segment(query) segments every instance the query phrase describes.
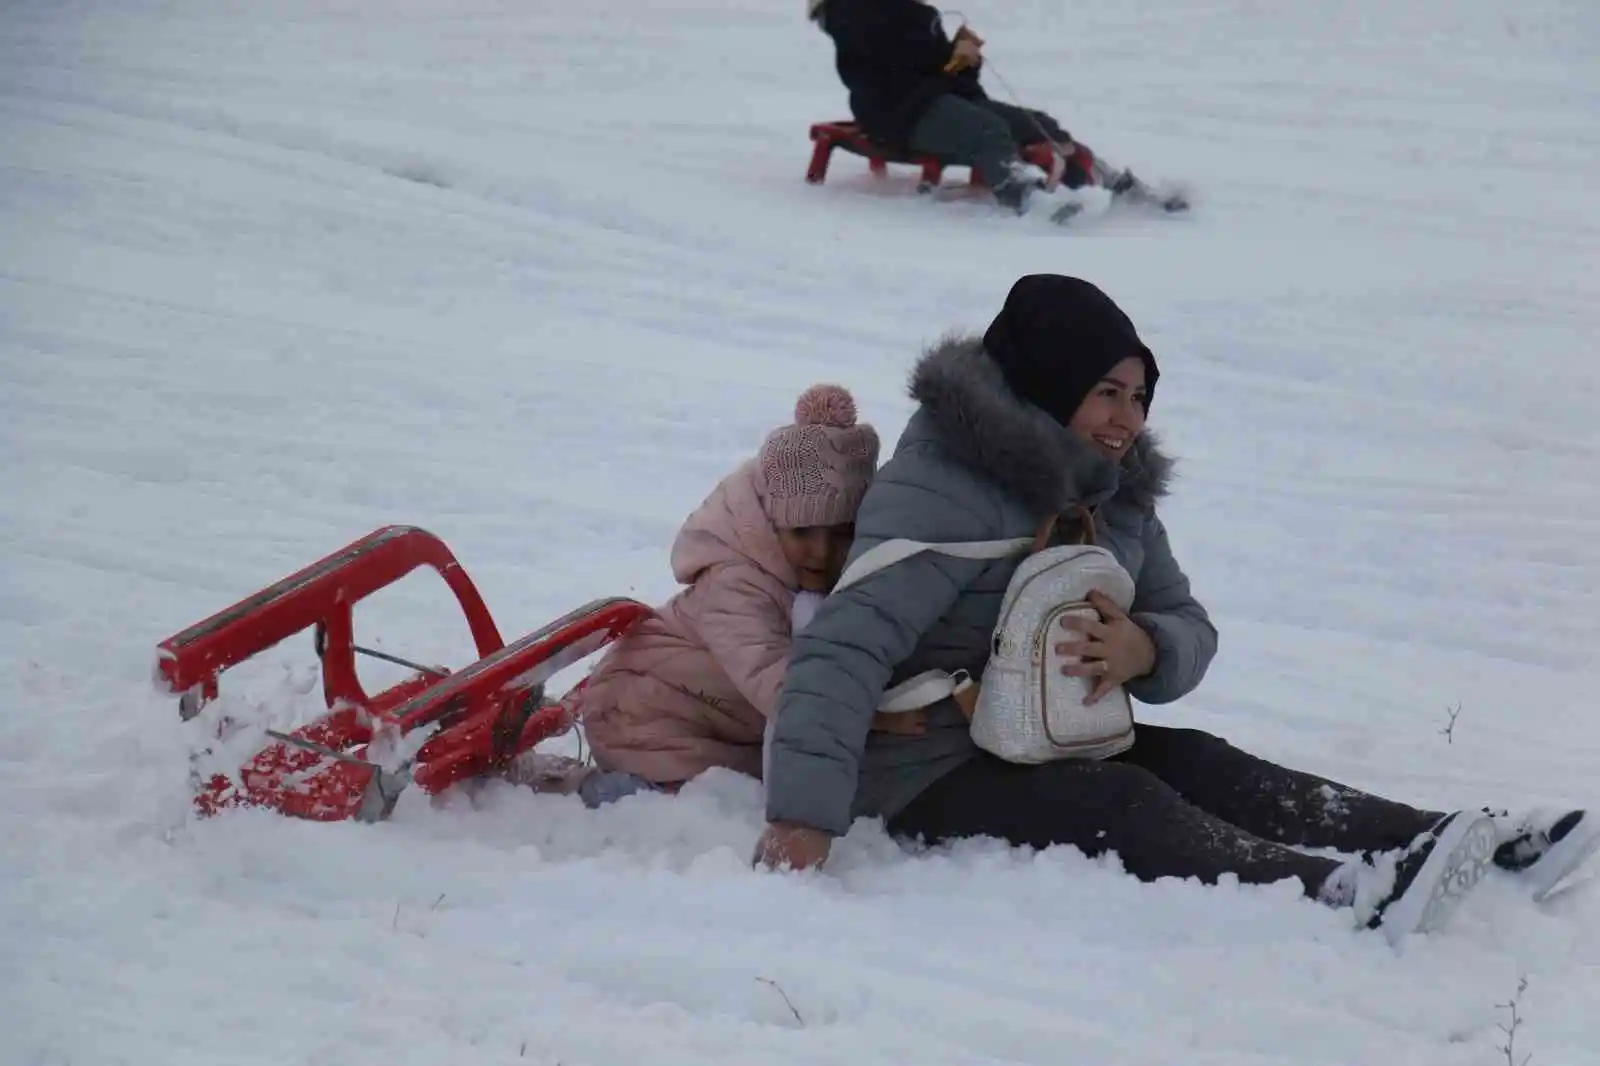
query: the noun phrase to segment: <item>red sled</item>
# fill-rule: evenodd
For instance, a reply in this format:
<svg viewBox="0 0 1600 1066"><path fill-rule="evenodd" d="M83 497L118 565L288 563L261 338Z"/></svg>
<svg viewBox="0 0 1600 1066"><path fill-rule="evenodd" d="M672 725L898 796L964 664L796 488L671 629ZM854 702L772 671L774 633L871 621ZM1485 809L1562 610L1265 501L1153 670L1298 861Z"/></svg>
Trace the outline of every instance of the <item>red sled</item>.
<svg viewBox="0 0 1600 1066"><path fill-rule="evenodd" d="M940 157L889 147L869 138L856 122L847 120L813 123L808 130L813 149L805 177L808 184L821 184L825 182L834 150L842 150L867 160L870 173L877 178L886 177L889 164L914 166L920 169L919 190L925 192L940 186L946 168L958 165ZM1021 158L1049 173L1054 163L1054 149L1047 143L1040 141L1023 147L1020 151ZM1092 173L1093 156L1085 146L1078 145L1075 151L1086 172ZM986 186L976 169L969 166L969 185L980 189Z"/></svg>
<svg viewBox="0 0 1600 1066"><path fill-rule="evenodd" d="M290 733L267 731L273 740L242 766L236 779L220 772L200 783L194 803L204 816L232 806L260 806L305 819L381 821L390 815L402 791L412 782L434 795L463 780L503 771L516 756L572 728L571 699L585 684L581 681L560 703L545 699L545 683L555 674L614 641L650 612L647 606L627 598L596 599L511 644L505 644L477 588L443 542L420 527L385 526L158 644L157 681L179 697L179 715L187 721L218 696L218 677L224 671L302 631L312 628L328 712ZM355 603L425 565L436 571L454 594L465 616L480 658L458 672L418 666L356 645L352 613ZM357 652L412 666L414 675L371 697L363 690L354 667ZM411 755L403 755L406 735L427 727L438 727Z"/></svg>

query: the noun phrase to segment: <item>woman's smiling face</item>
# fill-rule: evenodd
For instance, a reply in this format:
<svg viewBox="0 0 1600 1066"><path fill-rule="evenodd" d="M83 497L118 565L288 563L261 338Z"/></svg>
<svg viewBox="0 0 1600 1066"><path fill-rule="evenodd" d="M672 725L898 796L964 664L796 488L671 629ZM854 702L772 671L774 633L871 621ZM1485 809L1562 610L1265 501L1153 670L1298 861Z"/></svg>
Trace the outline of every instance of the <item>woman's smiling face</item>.
<svg viewBox="0 0 1600 1066"><path fill-rule="evenodd" d="M1144 362L1136 356L1121 361L1096 383L1074 413L1069 426L1079 437L1106 456L1119 461L1126 454L1145 425L1146 376Z"/></svg>

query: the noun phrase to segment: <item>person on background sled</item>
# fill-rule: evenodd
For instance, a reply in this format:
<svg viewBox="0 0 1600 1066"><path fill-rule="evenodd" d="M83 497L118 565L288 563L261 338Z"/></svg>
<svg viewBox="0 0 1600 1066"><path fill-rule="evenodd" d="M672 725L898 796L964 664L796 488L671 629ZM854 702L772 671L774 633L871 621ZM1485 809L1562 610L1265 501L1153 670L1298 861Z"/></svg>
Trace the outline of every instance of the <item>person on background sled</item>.
<svg viewBox="0 0 1600 1066"><path fill-rule="evenodd" d="M818 384L798 397L794 424L771 431L755 456L726 476L681 528L670 553L674 577L686 587L612 646L594 670L574 709L593 751L596 769L578 771L575 790L591 807L643 789L671 790L713 766L761 776L764 734L788 666L795 607L809 593L826 593L837 579L849 548L855 512L874 474L880 443L873 426L858 422L853 397L842 387ZM883 717L882 728L916 729L915 714Z"/></svg>
<svg viewBox="0 0 1600 1066"><path fill-rule="evenodd" d="M939 9L917 0L808 0L808 15L835 43L837 72L848 91L853 117L868 136L888 147L936 156L974 167L1000 203L1022 213L1033 190L1063 184L1074 189L1096 181L1084 162L1092 159L1049 114L990 99L979 82L984 41L963 25L953 40L943 29ZM1020 148L1049 140L1056 145L1054 170L1046 174L1022 159ZM1128 173L1111 176L1107 184L1118 196L1137 187L1136 179Z"/></svg>
<svg viewBox="0 0 1600 1066"><path fill-rule="evenodd" d="M1213 884L1229 873L1248 884L1298 879L1309 898L1355 910L1361 922L1401 936L1443 915L1492 862L1550 884L1600 842L1595 821L1580 810L1518 817L1423 810L1264 760L1203 731L1139 723L1131 749L1103 761L1065 760L1027 766L1002 760L974 746L967 716L949 700L932 706L920 736L869 734L868 725L885 686L928 669L983 675L1004 592L1021 559L975 560L923 551L829 596L796 641L776 718L766 789L768 823L755 858L771 867L817 867L857 816L883 817L891 835L933 843L982 835L1026 846L1072 845L1091 856L1113 851L1135 878L1191 877ZM852 558L888 540L975 542L1031 536L1044 519L1057 515L1057 543L1072 543L1084 520L1136 582L1130 609L1098 598L1099 622L1075 619L1061 637L1071 673L1097 681L1091 700L1119 685L1137 702L1167 705L1198 687L1217 651L1218 633L1175 556L1156 504L1166 493L1171 464L1145 426L1159 377L1156 359L1121 309L1097 286L1069 276L1021 277L982 338L946 339L923 355L910 378L910 395L920 405L861 503ZM1343 861L1298 849L1330 849L1353 856Z"/></svg>

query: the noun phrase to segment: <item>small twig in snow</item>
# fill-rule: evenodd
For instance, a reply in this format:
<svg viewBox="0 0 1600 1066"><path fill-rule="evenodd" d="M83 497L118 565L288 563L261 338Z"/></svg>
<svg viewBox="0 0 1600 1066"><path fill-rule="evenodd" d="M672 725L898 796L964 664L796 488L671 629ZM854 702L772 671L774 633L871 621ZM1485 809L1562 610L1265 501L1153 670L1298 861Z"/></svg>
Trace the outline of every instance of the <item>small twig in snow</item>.
<svg viewBox="0 0 1600 1066"><path fill-rule="evenodd" d="M1525 975L1520 978L1516 992L1509 1002L1496 1005L1497 1009L1509 1010L1511 1020L1509 1025L1497 1024L1497 1026L1507 1037L1506 1043L1498 1047L1504 1054L1508 1066L1526 1066L1533 1056L1530 1052L1519 1061L1515 1058L1515 1039L1522 1022L1519 1010L1520 997L1528 985L1528 980Z"/></svg>
<svg viewBox="0 0 1600 1066"><path fill-rule="evenodd" d="M1447 725L1438 732L1446 737L1448 743L1453 744L1453 732L1456 722L1461 710L1461 706L1459 703L1451 708L1447 708L1448 720Z"/></svg>
<svg viewBox="0 0 1600 1066"><path fill-rule="evenodd" d="M429 910L436 910L445 899L447 894L441 893L431 906Z"/></svg>
<svg viewBox="0 0 1600 1066"><path fill-rule="evenodd" d="M399 914L400 914L401 904L397 900L391 925L391 932L397 931Z"/></svg>
<svg viewBox="0 0 1600 1066"><path fill-rule="evenodd" d="M778 983L773 980L757 976L756 980L762 983L769 985L775 989L783 999L798 1023L805 1026L804 1020L790 999Z"/></svg>

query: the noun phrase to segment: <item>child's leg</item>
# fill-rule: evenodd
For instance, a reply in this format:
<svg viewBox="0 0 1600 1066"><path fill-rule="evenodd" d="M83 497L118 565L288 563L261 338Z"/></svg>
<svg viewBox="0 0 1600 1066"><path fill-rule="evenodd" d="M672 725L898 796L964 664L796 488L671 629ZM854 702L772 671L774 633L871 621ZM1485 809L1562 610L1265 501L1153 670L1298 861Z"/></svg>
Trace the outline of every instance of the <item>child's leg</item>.
<svg viewBox="0 0 1600 1066"><path fill-rule="evenodd" d="M576 794L591 809L641 791L673 791L671 787L658 785L646 779L627 772L608 770L586 764L569 756L529 750L513 761L503 774L504 779L541 793L568 795Z"/></svg>
<svg viewBox="0 0 1600 1066"><path fill-rule="evenodd" d="M642 792L668 792L672 790L637 775L625 772L594 769L583 778L577 789L578 794L587 807L596 808L634 794Z"/></svg>
<svg viewBox="0 0 1600 1066"><path fill-rule="evenodd" d="M975 169L1001 203L1014 208L1020 207L1026 197L1027 183L1017 175L1022 165L1017 143L1003 118L958 96L945 95L934 100L912 130L907 144L913 151L937 156Z"/></svg>
<svg viewBox="0 0 1600 1066"><path fill-rule="evenodd" d="M1072 143L1071 137L1052 116L1044 112L1021 107L1001 101L991 99L978 102L977 106L1001 118L1006 124L1015 144L1021 146L1048 141L1063 145Z"/></svg>
<svg viewBox="0 0 1600 1066"><path fill-rule="evenodd" d="M1289 845L1331 848L1346 852L1381 851L1404 846L1443 817L1441 812L1422 810L1259 758L1203 731L1138 724L1134 746L1116 761L1145 769L1170 786L1189 803L1259 837Z"/></svg>
<svg viewBox="0 0 1600 1066"><path fill-rule="evenodd" d="M1015 144L1025 146L1049 142L1058 146L1057 154L1063 156L1061 182L1069 188L1077 188L1094 183L1094 178L1085 165L1085 156L1065 129L1049 114L994 100L985 100L977 105L1004 120Z"/></svg>

